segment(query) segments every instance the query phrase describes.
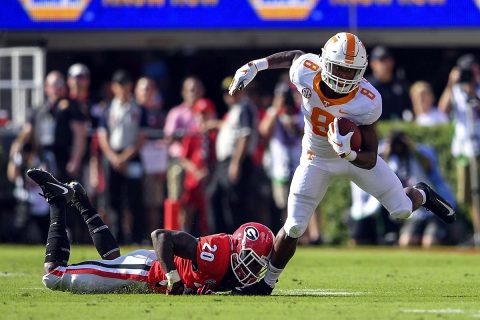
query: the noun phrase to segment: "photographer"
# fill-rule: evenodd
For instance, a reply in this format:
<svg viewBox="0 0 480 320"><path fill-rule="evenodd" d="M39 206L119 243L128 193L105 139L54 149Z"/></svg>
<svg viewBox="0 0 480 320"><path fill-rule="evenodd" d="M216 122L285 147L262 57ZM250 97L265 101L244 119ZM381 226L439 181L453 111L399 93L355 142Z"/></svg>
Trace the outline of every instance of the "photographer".
<svg viewBox="0 0 480 320"><path fill-rule="evenodd" d="M457 190L457 198L460 203L468 204L470 211L474 231L473 244L479 247L480 243L480 200L478 192L479 178L478 162L480 154L480 66L473 55L468 54L459 58L456 65L450 73L448 83L439 102L439 107L443 112L448 113L452 112L455 125L455 129L452 144L452 155L456 158L458 179Z"/></svg>
<svg viewBox="0 0 480 320"><path fill-rule="evenodd" d="M421 144L416 144L402 131L394 131L380 144L379 153L395 173L405 187L414 185L420 181L427 181L446 199L456 207L455 200L447 184L441 175L435 151L429 146ZM378 201L351 182L352 193L351 221L350 221L352 244L392 244L396 241L397 223L393 222L383 209ZM401 247L420 245L427 247L446 243L448 239L446 225L436 218L429 212L421 208L413 212L412 216L404 222L399 231L398 243Z"/></svg>

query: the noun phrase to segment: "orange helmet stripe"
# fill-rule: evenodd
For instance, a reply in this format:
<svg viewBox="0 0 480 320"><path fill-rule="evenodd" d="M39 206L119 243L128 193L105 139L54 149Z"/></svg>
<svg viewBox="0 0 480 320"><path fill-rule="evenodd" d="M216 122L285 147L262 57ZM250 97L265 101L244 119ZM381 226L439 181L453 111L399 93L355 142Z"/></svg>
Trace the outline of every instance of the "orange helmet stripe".
<svg viewBox="0 0 480 320"><path fill-rule="evenodd" d="M347 42L346 47L346 55L345 62L349 64L353 64L355 55L355 37L354 35L350 33L346 33Z"/></svg>

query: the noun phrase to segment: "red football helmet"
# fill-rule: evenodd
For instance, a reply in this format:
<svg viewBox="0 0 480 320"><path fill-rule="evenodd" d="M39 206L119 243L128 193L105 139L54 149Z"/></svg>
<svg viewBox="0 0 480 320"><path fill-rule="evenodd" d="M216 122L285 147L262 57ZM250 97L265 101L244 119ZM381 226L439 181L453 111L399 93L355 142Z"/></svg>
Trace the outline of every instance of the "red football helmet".
<svg viewBox="0 0 480 320"><path fill-rule="evenodd" d="M233 252L231 256L231 267L238 281L243 285L250 285L260 280L265 274L273 245L274 236L271 230L263 224L252 222L241 225L232 235L233 243Z"/></svg>

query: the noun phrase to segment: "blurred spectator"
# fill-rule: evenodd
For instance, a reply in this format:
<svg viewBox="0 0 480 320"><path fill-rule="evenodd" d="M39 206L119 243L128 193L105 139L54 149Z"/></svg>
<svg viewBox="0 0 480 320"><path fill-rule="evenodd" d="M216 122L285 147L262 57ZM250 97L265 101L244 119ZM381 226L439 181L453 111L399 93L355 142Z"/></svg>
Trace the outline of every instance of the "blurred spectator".
<svg viewBox="0 0 480 320"><path fill-rule="evenodd" d="M7 173L8 180L14 184L14 196L17 202L13 224L9 227L10 239L15 242L43 243L47 240L47 236L49 225L49 210L48 205L41 196L42 190L34 183L30 180L25 178L24 172L29 168L34 167L47 167L47 164L42 164L40 158L33 142L33 136L25 143L21 151L17 151L15 145L11 150L10 157L8 162Z"/></svg>
<svg viewBox="0 0 480 320"><path fill-rule="evenodd" d="M92 106L90 114L92 118L92 127L96 122L97 124L92 133L90 147L89 172L89 177L88 177L90 192L89 197L102 216L103 221L108 221L108 217L106 215L106 198L105 194L106 186L106 162L101 151L98 138L98 128L106 108L109 106L110 102L113 98L113 94L111 89L112 85L110 81L107 81L102 84L101 91L101 100Z"/></svg>
<svg viewBox="0 0 480 320"><path fill-rule="evenodd" d="M449 120L447 115L443 112L438 110L434 105L434 96L432 88L428 82L422 81L416 81L410 88L410 97L412 102L415 118L416 124L423 126L432 126L440 124L448 123Z"/></svg>
<svg viewBox="0 0 480 320"><path fill-rule="evenodd" d="M208 129L208 123L216 117L215 107L212 101L206 98L202 98L197 100L193 107L196 116L199 124L198 129L184 136L182 141L183 145L183 151L181 163L185 170L185 177L183 187L183 191L181 199L182 213L181 225L183 230L189 233L200 235L204 235L208 233L207 209L206 196L205 190L209 180L215 164L215 147L216 131Z"/></svg>
<svg viewBox="0 0 480 320"><path fill-rule="evenodd" d="M415 145L411 139L403 132L393 132L385 141L382 155L392 169L394 170L404 186L411 186L421 181L428 183L443 197L456 208L456 204L455 199L448 186L441 175L436 157L435 151L431 148L425 145L419 144ZM406 220L400 231L399 246L421 245L425 247L431 247L432 245L445 244L448 235L446 225L429 212L422 208L414 212L410 218Z"/></svg>
<svg viewBox="0 0 480 320"><path fill-rule="evenodd" d="M259 131L262 138L268 142L268 151L265 157L265 166L271 181L272 194L274 202L281 214L280 219L273 219L274 223L279 225L272 226L275 231L280 228L283 224L286 218L287 211L287 202L290 184L294 172L299 163L301 152L301 143L303 132L303 116L300 109L300 105L296 102L294 97L296 93L292 90L286 82L280 82L276 86L272 105L268 108L264 117L260 122Z"/></svg>
<svg viewBox="0 0 480 320"><path fill-rule="evenodd" d="M166 114L162 108L162 101L161 96L156 87L155 83L151 78L145 77L141 77L137 82L135 89L135 96L137 104L143 108L146 113L148 129L147 140L143 146L141 152L143 165L145 170L144 181L144 191L143 198L147 214L147 224L150 232L155 229L160 228L161 208L164 198L165 169L158 165L161 161L166 164L167 149L162 136L162 131L165 121Z"/></svg>
<svg viewBox="0 0 480 320"><path fill-rule="evenodd" d="M350 244L355 245L374 245L378 244L385 245L397 244L399 226L389 218L389 214L384 210L379 201L352 182L350 182L352 197L352 203L350 209L350 213L348 221L349 228Z"/></svg>
<svg viewBox="0 0 480 320"><path fill-rule="evenodd" d="M69 90L69 95L71 99L77 101L77 102L82 113L90 120L90 114L91 104L89 100L90 96L89 92L90 80L90 72L87 66L83 64L79 63L75 63L69 67L68 72L68 78L67 82ZM97 123L91 123L94 128L98 125L98 121Z"/></svg>
<svg viewBox="0 0 480 320"><path fill-rule="evenodd" d="M474 231L472 242L475 245L480 246L480 200L479 187L480 183L479 170L480 148L480 66L473 55L468 54L459 58L455 67L451 70L446 88L442 94L439 104L439 108L446 113L453 111L453 117L455 125L455 129L452 144L452 155L455 157L457 165L457 174L458 180L457 199L460 203L469 205Z"/></svg>
<svg viewBox="0 0 480 320"><path fill-rule="evenodd" d="M114 98L105 112L99 131L99 141L101 149L108 161L108 180L107 184L109 203L114 215L110 221L113 225L113 231L118 241L123 242L130 240L123 229L124 202L128 202L128 208L133 218L133 226L132 237L133 241L140 243L146 236L143 229L144 221L142 185L143 169L139 154L145 139L144 131L147 125L146 114L143 109L136 104L132 96L133 82L128 73L123 70L118 70L112 76L112 90L114 94Z"/></svg>
<svg viewBox="0 0 480 320"><path fill-rule="evenodd" d="M81 166L81 161L85 149L86 141L86 133L85 118L79 109L76 102L66 97L67 92L64 77L59 71L52 71L47 76L45 80L45 91L46 99L44 105L38 107L33 109L33 114L23 127L13 146L12 153L16 154L21 152L24 146L33 136L34 142L39 148L40 158L44 161L53 162L56 168L51 168L55 173L59 180L63 182L67 182L74 179L78 179Z"/></svg>
<svg viewBox="0 0 480 320"><path fill-rule="evenodd" d="M69 67L67 82L69 96L71 100L76 102L86 121L85 122L87 130L86 146L82 160L81 167L78 174L78 178L85 187L92 199L96 199L95 190L90 182L90 177L93 177L90 173L91 152L92 136L92 132L98 127L99 117L92 116L92 104L90 100L89 88L90 84L90 71L86 65L79 63L75 63ZM72 237L76 240L83 242L89 242L90 238L86 230L86 228L80 215L75 214L75 209L71 208L66 208L69 213L67 216L67 223L72 227Z"/></svg>
<svg viewBox="0 0 480 320"><path fill-rule="evenodd" d="M183 176L184 172L182 166L178 163L182 153L182 145L181 140L185 134L187 134L197 127L197 121L193 111L193 106L196 101L204 95L204 86L198 77L190 76L184 80L181 93L183 100L180 105L174 107L168 112L164 129L164 133L167 139L170 143L169 151L170 161L170 165L167 174L167 182L168 198L174 201L179 200L182 194Z"/></svg>
<svg viewBox="0 0 480 320"><path fill-rule="evenodd" d="M228 94L228 88L232 78L228 77L222 81L223 98L228 110L221 124L216 143L216 150L217 162L212 180L207 191L210 214L215 220L216 231L233 232L235 227L252 218L251 196L253 191L253 166L252 155L255 150L258 136L256 131L257 115L245 92L241 91L233 97Z"/></svg>
<svg viewBox="0 0 480 320"><path fill-rule="evenodd" d="M393 56L389 49L383 46L377 46L371 51L370 60L370 67L373 73L366 79L381 93L383 107L382 111L381 120L400 120L411 121L413 117L411 103L408 94L408 87L406 83L394 73L395 67L395 61Z"/></svg>

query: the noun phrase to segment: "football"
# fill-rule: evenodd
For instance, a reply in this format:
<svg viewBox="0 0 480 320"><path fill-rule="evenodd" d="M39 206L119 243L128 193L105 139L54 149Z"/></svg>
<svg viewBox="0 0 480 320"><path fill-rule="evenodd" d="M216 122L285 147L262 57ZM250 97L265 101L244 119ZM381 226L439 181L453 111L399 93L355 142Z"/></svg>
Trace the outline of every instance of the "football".
<svg viewBox="0 0 480 320"><path fill-rule="evenodd" d="M352 150L357 151L361 149L362 138L361 140L361 133L356 124L350 120L346 118L340 117L342 118L338 118L338 125L339 131L341 135L346 135L348 132L353 131L354 133L351 138L350 145Z"/></svg>

